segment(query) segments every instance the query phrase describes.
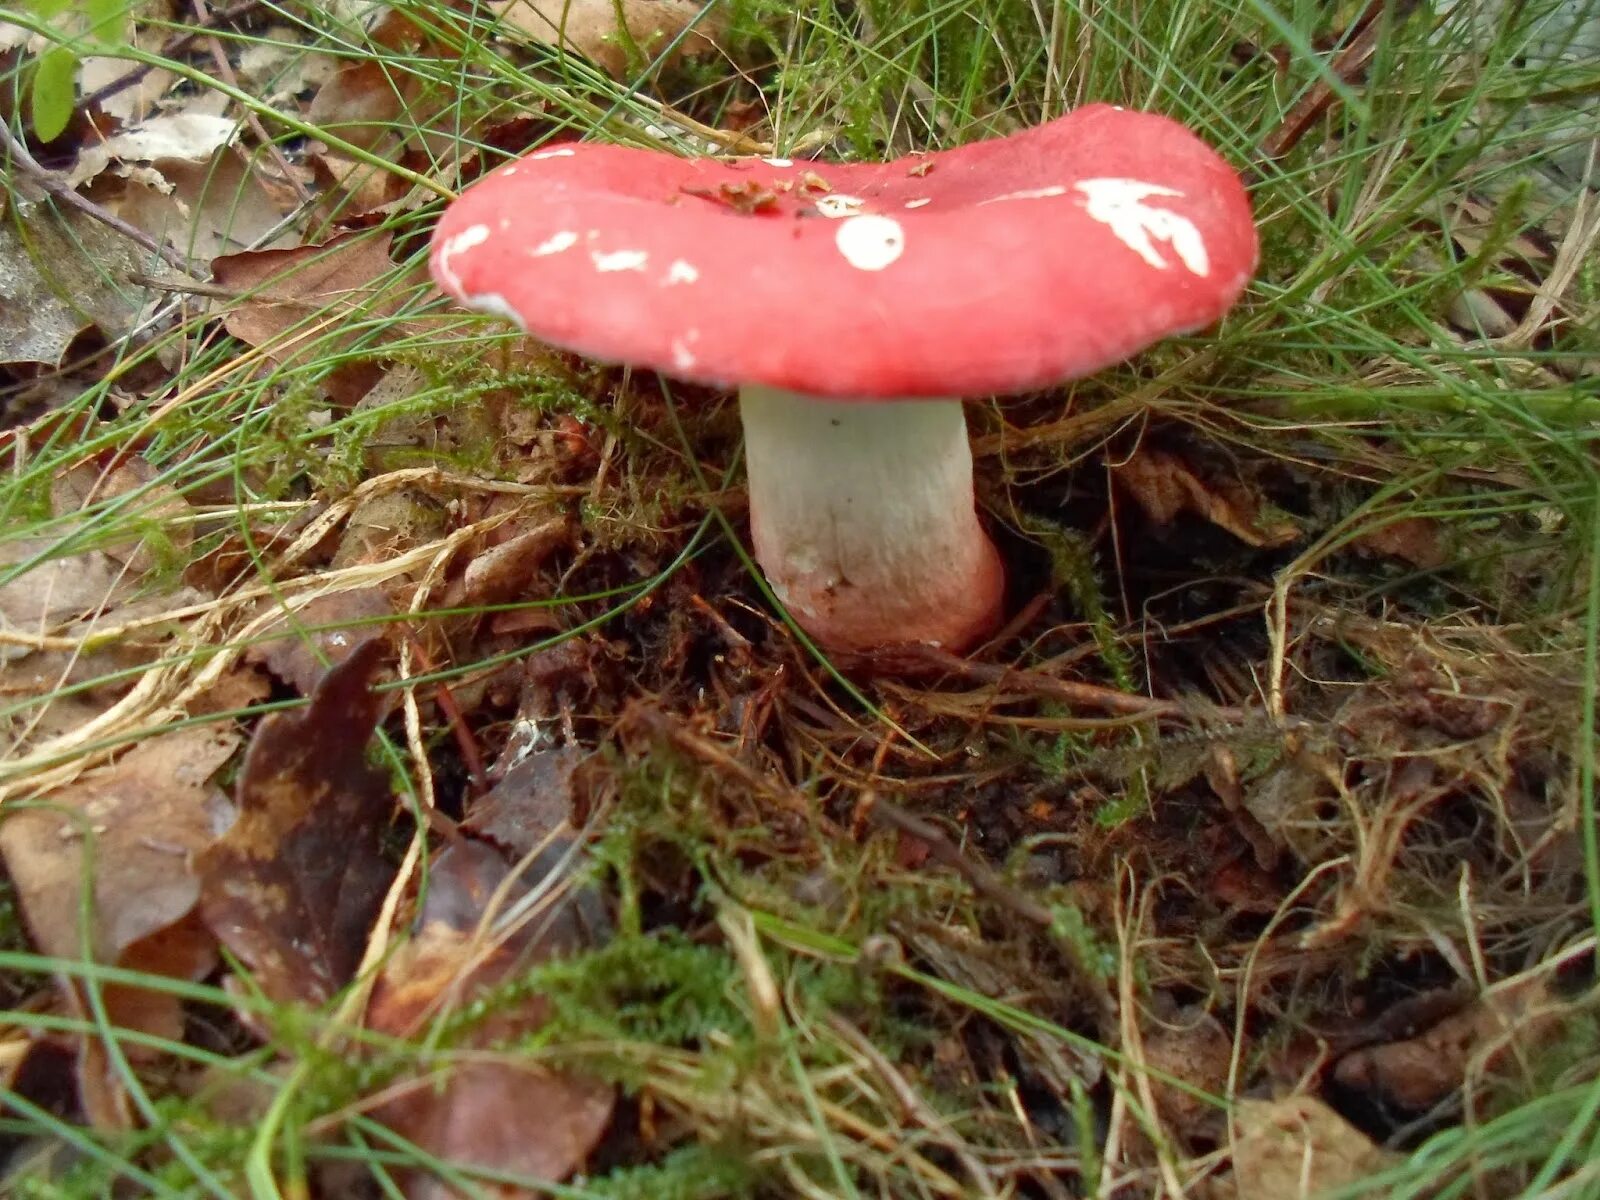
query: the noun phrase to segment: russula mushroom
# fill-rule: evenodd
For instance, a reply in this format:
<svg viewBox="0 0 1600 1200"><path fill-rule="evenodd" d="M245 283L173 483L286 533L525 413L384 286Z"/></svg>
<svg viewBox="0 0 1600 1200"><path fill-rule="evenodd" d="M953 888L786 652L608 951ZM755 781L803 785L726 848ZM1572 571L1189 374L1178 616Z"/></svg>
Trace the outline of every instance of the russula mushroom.
<svg viewBox="0 0 1600 1200"><path fill-rule="evenodd" d="M1253 272L1258 248L1248 199L1234 169L1184 127L1163 117L1096 104L1018 134L888 163L834 165L777 159L685 159L654 151L587 143L544 148L485 176L446 210L433 237L432 275L461 303L507 317L540 340L601 360L647 367L673 377L741 389L755 554L775 593L820 644L846 656L923 642L959 651L994 629L1003 602L1003 566L975 511L971 456L959 398L1044 388L1115 363L1164 336L1210 325L1235 301Z"/></svg>

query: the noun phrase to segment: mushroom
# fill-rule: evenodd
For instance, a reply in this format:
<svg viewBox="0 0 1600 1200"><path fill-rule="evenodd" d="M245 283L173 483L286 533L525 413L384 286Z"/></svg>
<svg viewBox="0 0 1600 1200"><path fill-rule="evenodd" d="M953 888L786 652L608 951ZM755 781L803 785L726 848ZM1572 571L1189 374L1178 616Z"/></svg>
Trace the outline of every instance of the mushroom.
<svg viewBox="0 0 1600 1200"><path fill-rule="evenodd" d="M1257 243L1248 199L1235 170L1183 126L1160 116L1097 104L1017 134L887 163L834 165L773 158L685 159L659 152L585 142L542 149L489 173L446 210L433 237L431 265L435 280L463 305L505 316L542 341L601 360L643 366L681 379L740 388L755 555L775 594L821 646L850 657L920 642L960 651L993 630L1003 607L1004 568L975 510L971 456L960 398L1045 388L1113 364L1165 336L1210 325L1238 298L1256 265Z"/></svg>

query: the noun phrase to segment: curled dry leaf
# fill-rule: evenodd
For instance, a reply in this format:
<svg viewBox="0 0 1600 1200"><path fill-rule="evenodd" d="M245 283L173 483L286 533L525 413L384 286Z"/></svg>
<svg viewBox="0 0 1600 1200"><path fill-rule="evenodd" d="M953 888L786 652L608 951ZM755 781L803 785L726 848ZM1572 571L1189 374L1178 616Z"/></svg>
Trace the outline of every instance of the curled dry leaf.
<svg viewBox="0 0 1600 1200"><path fill-rule="evenodd" d="M369 687L381 659L382 644L375 640L362 644L346 661L329 670L305 709L266 716L250 743L235 795L239 816L232 828L198 858L204 919L221 942L254 971L256 983L270 999L318 1005L328 1000L352 977L393 870L381 853L382 832L395 807L386 772L369 764L365 755L383 703Z"/></svg>
<svg viewBox="0 0 1600 1200"><path fill-rule="evenodd" d="M1355 1050L1338 1060L1334 1077L1344 1086L1375 1093L1384 1102L1415 1113L1428 1109L1503 1064L1518 1051L1531 1051L1550 1039L1562 1027L1564 1007L1551 996L1544 979L1533 979L1497 987L1466 1008L1437 1022L1416 1037Z"/></svg>
<svg viewBox="0 0 1600 1200"><path fill-rule="evenodd" d="M699 57L715 51L726 24L714 7L708 14L705 0L512 0L496 5L505 24L544 44L565 46L591 60L615 78L622 78L656 60L676 39L682 39L668 57L668 65L683 58Z"/></svg>
<svg viewBox="0 0 1600 1200"><path fill-rule="evenodd" d="M93 772L34 806L8 807L0 824L0 848L34 942L45 955L79 961L87 948L94 961L179 979L196 979L207 973L215 962L215 943L191 917L201 893L193 859L228 821L228 802L210 778L238 748L240 738L228 728L206 724L149 738L112 766ZM178 1001L156 989L108 988L106 1000L114 1016L125 1024L171 1037L180 1035ZM91 887L89 911L83 909L85 883Z"/></svg>
<svg viewBox="0 0 1600 1200"><path fill-rule="evenodd" d="M421 1078L376 1109L377 1118L431 1155L456 1165L556 1181L579 1169L605 1131L614 1105L614 1089L608 1084L543 1067L526 1056L492 1054L493 1048L529 1035L547 1021L547 1005L540 996L504 1004L473 1025L465 1061L445 1067L444 1079ZM464 839L441 851L432 866L419 936L396 952L376 985L367 1018L372 1029L411 1038L431 1020L474 1002L515 970L585 945L605 935L605 914L591 890L564 893L559 885L550 893L558 898L504 934L488 931L496 916L530 894L532 885L545 886L552 872L570 870L569 843L555 842L515 879L502 853L485 843ZM406 1183L410 1200L445 1200L458 1194L437 1178L416 1173ZM484 1186L487 1194L507 1199L539 1194L509 1185Z"/></svg>
<svg viewBox="0 0 1600 1200"><path fill-rule="evenodd" d="M161 190L168 190L171 185L161 174L162 163L200 163L210 161L217 151L231 142L238 128L238 123L229 118L197 112L176 112L158 116L85 147L67 176L68 185L77 187L97 177L115 164L117 174L138 178Z"/></svg>
<svg viewBox="0 0 1600 1200"><path fill-rule="evenodd" d="M1194 513L1257 549L1286 545L1301 536L1298 527L1281 513L1269 512L1263 500L1239 480L1204 482L1190 467L1174 455L1156 449L1144 448L1113 469L1113 474L1154 523L1167 524L1183 512Z"/></svg>

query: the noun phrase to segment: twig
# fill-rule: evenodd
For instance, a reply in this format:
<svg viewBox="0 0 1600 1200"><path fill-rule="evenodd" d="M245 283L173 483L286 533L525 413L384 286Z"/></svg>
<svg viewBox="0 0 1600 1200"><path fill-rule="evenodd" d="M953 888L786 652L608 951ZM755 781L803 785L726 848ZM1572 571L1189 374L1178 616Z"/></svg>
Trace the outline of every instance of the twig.
<svg viewBox="0 0 1600 1200"><path fill-rule="evenodd" d="M1063 680L1036 672L1001 664L978 663L933 646L918 646L913 653L923 665L980 683L1014 688L1040 697L1062 701L1075 707L1119 714L1155 718L1182 715L1186 710L1177 702L1152 698L1087 683ZM1223 719L1244 719L1244 710L1231 709L1210 710Z"/></svg>
<svg viewBox="0 0 1600 1200"><path fill-rule="evenodd" d="M156 64L143 63L85 97L82 102L85 107L98 104L138 83L155 68ZM182 54L207 31L204 27L190 29L168 41L160 50L160 57L170 59ZM215 26L229 24L248 15L263 5L264 0L244 0L244 2L227 9L211 14L210 21Z"/></svg>
<svg viewBox="0 0 1600 1200"><path fill-rule="evenodd" d="M1334 89L1324 79L1317 82L1285 115L1276 129L1263 140L1260 150L1262 158L1276 160L1286 154L1300 142L1313 124L1332 104L1335 97ZM1390 0L1369 0L1368 4L1352 27L1356 34L1330 65L1331 72L1347 84L1356 81L1366 69L1377 50L1380 35L1388 25L1380 19ZM1393 6L1392 23L1396 25L1405 20L1417 6L1418 0L1401 0Z"/></svg>
<svg viewBox="0 0 1600 1200"><path fill-rule="evenodd" d="M280 173L294 191L301 205L311 204L313 198L293 170L278 144L268 135L257 114L246 107L243 119L277 167ZM214 34L207 33L209 49L219 76L235 88L239 87L237 76L221 42ZM205 0L193 0L193 6L203 28L213 23L214 16Z"/></svg>
<svg viewBox="0 0 1600 1200"><path fill-rule="evenodd" d="M23 144L4 123L0 121L0 145L4 146L9 160L38 183L50 197L100 223L149 252L156 255L175 269L192 277L195 273L193 266L181 255L77 192L60 178L39 164Z"/></svg>

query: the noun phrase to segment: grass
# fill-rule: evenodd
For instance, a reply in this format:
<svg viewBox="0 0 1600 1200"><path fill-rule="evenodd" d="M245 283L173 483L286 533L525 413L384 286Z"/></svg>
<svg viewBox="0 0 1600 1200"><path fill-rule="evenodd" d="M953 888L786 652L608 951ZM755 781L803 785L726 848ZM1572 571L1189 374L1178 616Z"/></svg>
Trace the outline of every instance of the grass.
<svg viewBox="0 0 1600 1200"><path fill-rule="evenodd" d="M252 169L276 178L318 139L352 172L397 181L352 236L387 240L390 269L350 299L307 298L276 340L255 348L225 333L203 285L156 293L108 269L102 287L154 305L84 365L12 376L8 407L49 398L5 447L0 588L95 551L124 579L100 620L0 631L47 670L48 685L0 694L6 803L50 794L131 745L194 722L252 723L300 701L285 689L214 705L219 687L291 620L301 637L380 627L404 632L390 759L413 801L459 813L462 774L439 689L473 698L564 644L589 646L591 684L567 695L564 716L596 765L588 878L615 906L610 943L522 973L407 1039L204 984L135 977L184 1001L191 1025L229 1030L221 1044L110 1031L98 996L119 969L30 953L13 918L1 931L8 1045L47 1036L98 1043L141 1118L123 1132L85 1128L7 1085L11 1145L74 1153L10 1177L16 1195L295 1195L348 1183L395 1196L418 1164L479 1195L495 1180L464 1164L441 1163L373 1118L371 1097L451 1057L534 1058L617 1084L625 1102L591 1172L547 1191L559 1196L1188 1194L1225 1162L1232 1135L1211 1115L1173 1120L1175 1092L1215 1115L1235 1094L1283 1082L1272 1055L1441 986L1538 982L1561 1034L1408 1120L1354 1095L1340 1103L1396 1157L1336 1195L1583 1196L1600 1170L1600 1083L1588 985L1600 903L1594 800L1600 484L1593 457L1600 279L1594 194L1548 164L1584 159L1573 107L1600 84L1593 60L1561 55L1549 4L1385 7L1365 70L1349 73L1359 6L939 0L728 4L727 55L670 68L634 45L622 84L575 58L491 34L485 10L417 0L392 7L426 35L363 28L324 6L271 6L207 32L231 65L253 50L273 67L247 88L191 46L163 57L188 21L137 10L144 41L105 48L253 115L272 142L240 136ZM982 499L1038 615L999 656L1017 675L847 682L826 674L787 633L741 552L736 420L718 396L533 351L500 323L447 309L418 273L439 207L510 117L534 113L537 131L701 151L707 137L869 159L1005 133L1091 100L1158 109L1199 130L1250 179L1264 250L1257 283L1225 323L1052 394L971 407ZM1153 446L1290 513L1305 532L1288 550L1252 550L1196 522L1178 536L1142 527L1111 466ZM450 595L454 555L479 552L509 520L573 512L580 534L524 598L461 606ZM1220 898L1203 840L1252 821L1276 850L1265 908ZM313 50L393 102L358 120L272 96ZM1230 1033L1223 1074L1159 1060L1151 1047L1170 1005L1203 1011ZM1180 700L1161 720L1087 713L1046 686L1060 675ZM929 818L959 846L963 868L908 862L918 838L870 828L872 803ZM482 1050L473 1032L533 994L549 999L549 1022ZM351 406L328 400L351 373L401 366L415 386ZM136 458L140 471L55 516L51 489ZM219 171L196 195L222 228L249 215L240 179ZM58 212L10 171L7 220L19 238ZM1438 561L1373 552L1378 531L1421 528L1445 550ZM567 416L588 422L587 469L561 469L547 448ZM329 200L298 213L299 240L324 242L350 213ZM468 723L489 752L509 737L510 713L483 699ZM378 589L394 615L325 616L326 600ZM1475 337L1462 296L1498 303L1513 328ZM1230 816L1208 782L1233 773L1245 816ZM56 976L77 980L80 1011L46 1004ZM61 38L61 21L4 9L5 18ZM1327 100L1292 146L1284 132L1317 96Z"/></svg>

